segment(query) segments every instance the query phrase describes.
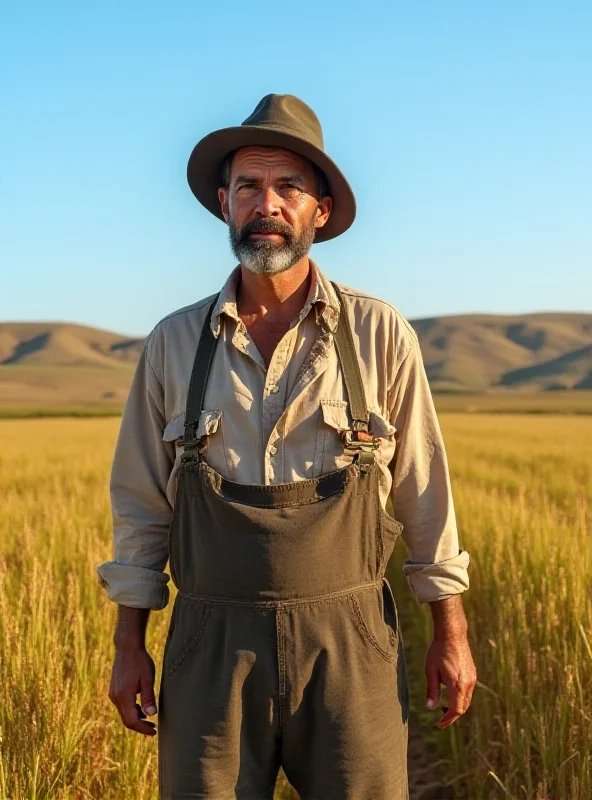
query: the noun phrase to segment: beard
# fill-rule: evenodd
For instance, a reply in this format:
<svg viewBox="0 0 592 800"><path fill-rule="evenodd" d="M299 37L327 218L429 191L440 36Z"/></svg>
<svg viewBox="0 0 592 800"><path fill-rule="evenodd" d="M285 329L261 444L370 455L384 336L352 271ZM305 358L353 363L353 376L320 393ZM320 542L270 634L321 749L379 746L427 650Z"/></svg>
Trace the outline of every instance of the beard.
<svg viewBox="0 0 592 800"><path fill-rule="evenodd" d="M307 255L313 243L316 230L315 223L316 208L310 219L304 226L300 234L296 235L289 225L274 218L269 217L253 220L238 228L230 218L229 222L229 235L232 252L244 267L256 274L273 274L287 270ZM283 236L283 241L251 239L249 235L253 233L275 233Z"/></svg>

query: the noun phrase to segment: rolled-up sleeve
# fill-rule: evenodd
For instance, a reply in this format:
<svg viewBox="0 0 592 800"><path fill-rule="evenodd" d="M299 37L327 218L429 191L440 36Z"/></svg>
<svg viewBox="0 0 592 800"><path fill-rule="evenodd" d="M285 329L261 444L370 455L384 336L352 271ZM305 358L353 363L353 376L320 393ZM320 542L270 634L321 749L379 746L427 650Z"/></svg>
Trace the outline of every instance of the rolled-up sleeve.
<svg viewBox="0 0 592 800"><path fill-rule="evenodd" d="M165 424L163 386L149 360L147 350L149 338L144 344L133 378L123 415L112 464L110 480L110 492L113 527L113 544L114 558L97 567L100 582L114 602L131 607L163 609L169 601L168 576L164 571L168 558L168 530L173 510L166 494L166 485L174 465L174 443L163 441L162 437Z"/></svg>
<svg viewBox="0 0 592 800"><path fill-rule="evenodd" d="M394 516L403 524L402 538L408 550L408 559L404 562L403 571L418 603L442 600L464 591L469 587L468 569L470 558L468 552L460 548L446 452L417 337L412 335L411 344L397 371L390 398L391 423L395 426L396 450L390 468L393 479L391 493Z"/></svg>

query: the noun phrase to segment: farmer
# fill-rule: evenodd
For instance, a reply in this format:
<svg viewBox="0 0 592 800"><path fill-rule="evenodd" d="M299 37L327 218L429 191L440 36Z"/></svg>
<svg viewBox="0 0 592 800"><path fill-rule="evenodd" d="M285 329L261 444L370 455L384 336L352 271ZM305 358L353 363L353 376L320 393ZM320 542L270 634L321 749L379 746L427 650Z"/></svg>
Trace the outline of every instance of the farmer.
<svg viewBox="0 0 592 800"><path fill-rule="evenodd" d="M177 591L165 648L158 708L159 797L167 799L270 800L280 765L303 800L398 800L407 798L407 732L409 701L404 651L394 598L384 570L400 533L410 555L403 569L419 603L430 603L434 635L426 656L427 698L436 707L443 684L449 689L449 707L438 723L446 728L468 709L476 678L460 593L468 588L469 553L459 548L446 455L415 332L389 302L329 280L308 254L312 244L339 237L355 220L355 200L347 180L324 151L321 127L313 111L295 96L269 94L240 126L214 131L196 144L188 163L188 183L199 202L227 224L236 264L219 292L179 309L160 321L145 340L123 416L111 474L115 558L97 569L110 598L119 605L110 696L129 730L155 735L155 665L144 645L149 609L162 609L169 601L167 562ZM389 495L394 517L385 511Z"/></svg>

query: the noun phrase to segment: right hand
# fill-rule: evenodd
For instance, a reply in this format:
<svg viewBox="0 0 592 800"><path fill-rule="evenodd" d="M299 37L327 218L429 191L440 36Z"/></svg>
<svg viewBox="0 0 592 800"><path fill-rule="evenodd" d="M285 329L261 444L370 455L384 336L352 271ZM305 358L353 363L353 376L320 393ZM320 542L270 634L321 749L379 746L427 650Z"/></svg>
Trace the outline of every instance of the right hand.
<svg viewBox="0 0 592 800"><path fill-rule="evenodd" d="M113 666L109 691L109 698L117 708L125 727L145 735L152 736L156 735L156 727L154 723L143 719L147 716L152 716L157 713L157 709L154 691L155 667L153 660L144 648L134 648L132 649L117 649ZM136 701L136 694L140 694L141 706Z"/></svg>

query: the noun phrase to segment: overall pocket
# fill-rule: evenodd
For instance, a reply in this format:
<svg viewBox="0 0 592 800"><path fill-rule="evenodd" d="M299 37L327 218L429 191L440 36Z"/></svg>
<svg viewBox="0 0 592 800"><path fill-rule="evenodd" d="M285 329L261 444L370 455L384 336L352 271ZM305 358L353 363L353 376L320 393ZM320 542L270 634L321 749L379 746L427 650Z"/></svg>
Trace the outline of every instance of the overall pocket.
<svg viewBox="0 0 592 800"><path fill-rule="evenodd" d="M177 670L190 654L195 652L205 632L211 611L210 605L204 602L191 600L179 594L175 600L175 604L172 613L163 656L163 671L168 677Z"/></svg>
<svg viewBox="0 0 592 800"><path fill-rule="evenodd" d="M374 592L360 592L349 595L350 604L352 609L354 621L359 632L364 639L381 658L390 663L397 663L397 654L398 638L396 630L386 621L383 610L384 604L380 588Z"/></svg>

